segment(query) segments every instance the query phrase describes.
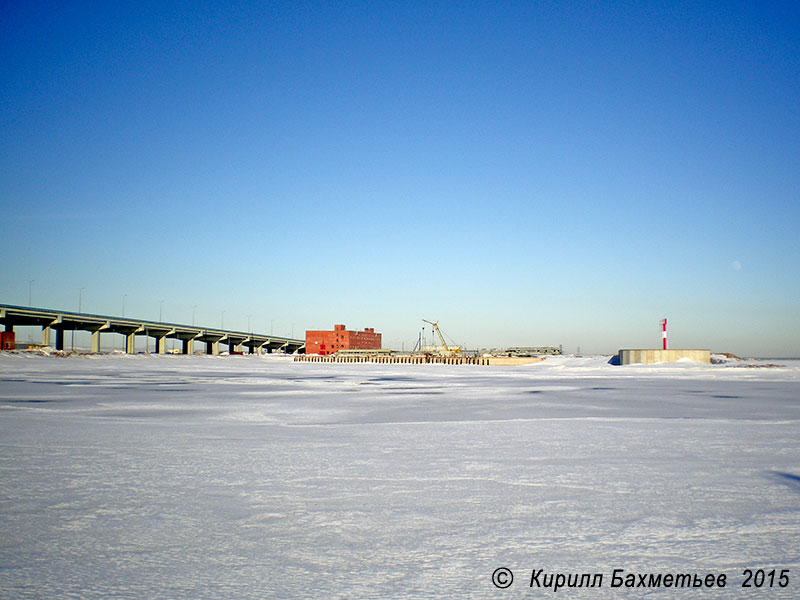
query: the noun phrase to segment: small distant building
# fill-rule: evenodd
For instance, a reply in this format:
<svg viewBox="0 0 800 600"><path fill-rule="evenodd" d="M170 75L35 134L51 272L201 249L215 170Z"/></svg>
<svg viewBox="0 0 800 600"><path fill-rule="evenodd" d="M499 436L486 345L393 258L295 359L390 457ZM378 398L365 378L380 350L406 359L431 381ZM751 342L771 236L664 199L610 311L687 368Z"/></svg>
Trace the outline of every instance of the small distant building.
<svg viewBox="0 0 800 600"><path fill-rule="evenodd" d="M511 347L504 350L499 354L505 354L509 356L524 357L528 357L544 355L562 355L563 351L562 346L557 347Z"/></svg>
<svg viewBox="0 0 800 600"><path fill-rule="evenodd" d="M0 350L15 350L16 346L15 336L15 332L11 331L0 332Z"/></svg>
<svg viewBox="0 0 800 600"><path fill-rule="evenodd" d="M332 331L306 331L306 354L328 355L333 354L341 350L376 350L381 348L382 340L382 335L375 332L373 328L366 328L362 331L347 331L344 324L337 324Z"/></svg>

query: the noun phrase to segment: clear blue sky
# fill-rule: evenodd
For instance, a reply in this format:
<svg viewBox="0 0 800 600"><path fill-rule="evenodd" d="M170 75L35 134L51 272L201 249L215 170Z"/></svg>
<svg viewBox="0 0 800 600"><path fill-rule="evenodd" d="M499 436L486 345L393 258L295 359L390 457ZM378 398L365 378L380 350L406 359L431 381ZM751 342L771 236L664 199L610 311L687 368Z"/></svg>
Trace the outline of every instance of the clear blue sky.
<svg viewBox="0 0 800 600"><path fill-rule="evenodd" d="M414 343L423 319L437 320L455 341L473 346L564 345L566 351L603 352L659 344L658 320L669 318L671 345L766 356L800 356L800 5L796 2L269 3L47 2L6 2L0 12L0 207L2 215L0 302L37 306L76 310L107 314L119 314L124 294L127 315L190 323L195 304L197 323L238 327L285 334L340 324L383 331L386 346Z"/></svg>

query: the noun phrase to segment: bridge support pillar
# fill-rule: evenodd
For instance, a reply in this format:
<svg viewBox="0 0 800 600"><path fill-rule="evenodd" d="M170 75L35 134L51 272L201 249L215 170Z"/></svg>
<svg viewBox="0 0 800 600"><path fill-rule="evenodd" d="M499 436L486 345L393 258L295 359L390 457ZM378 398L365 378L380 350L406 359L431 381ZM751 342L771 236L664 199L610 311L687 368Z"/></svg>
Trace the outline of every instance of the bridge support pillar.
<svg viewBox="0 0 800 600"><path fill-rule="evenodd" d="M63 351L64 349L64 329L56 329L56 350Z"/></svg>
<svg viewBox="0 0 800 600"><path fill-rule="evenodd" d="M42 347L49 347L51 340L50 341L51 335L51 328L43 325L42 330Z"/></svg>
<svg viewBox="0 0 800 600"><path fill-rule="evenodd" d="M185 355L192 354L193 352L193 340L189 339L186 339L182 340L182 353Z"/></svg>
<svg viewBox="0 0 800 600"><path fill-rule="evenodd" d="M125 334L125 352L129 354L135 354L135 333Z"/></svg>
<svg viewBox="0 0 800 600"><path fill-rule="evenodd" d="M165 343L166 339L164 336L155 338L156 352L158 354L166 354L166 345Z"/></svg>
<svg viewBox="0 0 800 600"><path fill-rule="evenodd" d="M91 353L100 353L100 331L93 331L91 335Z"/></svg>
<svg viewBox="0 0 800 600"><path fill-rule="evenodd" d="M210 342L206 342L206 354L211 355L219 355L219 342L214 342L208 341Z"/></svg>

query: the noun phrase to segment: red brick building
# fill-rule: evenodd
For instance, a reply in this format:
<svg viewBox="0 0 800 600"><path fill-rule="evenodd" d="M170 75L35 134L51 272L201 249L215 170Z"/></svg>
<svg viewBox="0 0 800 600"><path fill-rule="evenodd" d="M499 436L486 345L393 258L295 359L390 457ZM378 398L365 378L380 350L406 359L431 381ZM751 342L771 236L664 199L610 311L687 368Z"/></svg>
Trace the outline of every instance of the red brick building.
<svg viewBox="0 0 800 600"><path fill-rule="evenodd" d="M10 332L6 331L4 332L0 332L0 350L15 350L16 345L15 342L15 332Z"/></svg>
<svg viewBox="0 0 800 600"><path fill-rule="evenodd" d="M381 333L375 333L374 328L367 328L362 331L347 331L344 324L336 324L333 331L306 331L306 354L328 355L344 349L381 349Z"/></svg>

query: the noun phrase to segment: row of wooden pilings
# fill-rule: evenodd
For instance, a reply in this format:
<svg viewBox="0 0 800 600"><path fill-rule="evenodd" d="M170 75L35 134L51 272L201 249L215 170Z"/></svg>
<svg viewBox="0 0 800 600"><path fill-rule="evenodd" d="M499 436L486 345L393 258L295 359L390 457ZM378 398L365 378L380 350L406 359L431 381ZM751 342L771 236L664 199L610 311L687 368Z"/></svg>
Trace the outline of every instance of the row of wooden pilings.
<svg viewBox="0 0 800 600"><path fill-rule="evenodd" d="M463 364L478 365L490 365L489 358L472 356L451 357L431 355L371 355L361 356L345 355L339 356L335 355L297 355L293 360L303 362L348 363L414 364L442 364L459 365Z"/></svg>

